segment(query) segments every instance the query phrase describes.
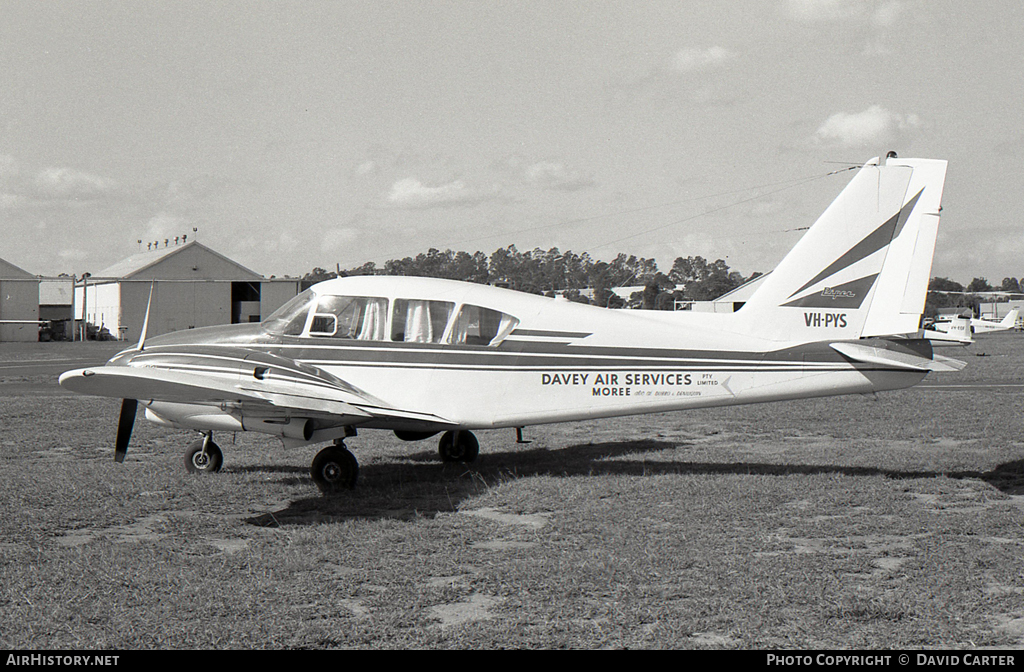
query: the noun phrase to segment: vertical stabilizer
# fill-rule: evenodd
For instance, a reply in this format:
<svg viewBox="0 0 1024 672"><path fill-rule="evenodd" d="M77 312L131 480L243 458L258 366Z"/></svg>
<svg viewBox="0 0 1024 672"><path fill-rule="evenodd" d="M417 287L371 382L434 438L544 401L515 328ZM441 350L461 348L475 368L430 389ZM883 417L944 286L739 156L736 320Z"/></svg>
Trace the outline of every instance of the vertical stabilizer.
<svg viewBox="0 0 1024 672"><path fill-rule="evenodd" d="M890 158L882 165L876 158L864 165L856 175L738 313L747 328L773 340L802 342L832 338L843 339L916 332L923 309L935 242L946 161Z"/></svg>

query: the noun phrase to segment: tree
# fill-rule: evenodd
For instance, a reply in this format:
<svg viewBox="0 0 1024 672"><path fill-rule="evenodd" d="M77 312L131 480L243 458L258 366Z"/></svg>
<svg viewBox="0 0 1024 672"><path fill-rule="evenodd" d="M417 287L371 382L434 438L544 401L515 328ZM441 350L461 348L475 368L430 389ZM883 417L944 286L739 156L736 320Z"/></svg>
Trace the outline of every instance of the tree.
<svg viewBox="0 0 1024 672"><path fill-rule="evenodd" d="M374 262L370 261L371 262L366 262L362 265L355 268L342 270L340 273L340 277L358 276L367 275L377 275L379 272Z"/></svg>
<svg viewBox="0 0 1024 672"><path fill-rule="evenodd" d="M1020 293L1022 290L1019 282L1017 278L1009 277L1005 277L1002 282L1000 288L1003 291L1015 293Z"/></svg>
<svg viewBox="0 0 1024 672"><path fill-rule="evenodd" d="M741 273L731 272L726 262L722 258L710 264L700 256L676 259L668 277L677 284L682 285L684 294L687 299L698 301L705 301L714 299L737 287L745 281Z"/></svg>
<svg viewBox="0 0 1024 672"><path fill-rule="evenodd" d="M966 291L970 293L987 292L993 291L993 289L986 279L977 277L972 279L971 283L967 286Z"/></svg>
<svg viewBox="0 0 1024 672"><path fill-rule="evenodd" d="M961 284L943 277L933 277L929 282L928 291L945 292L963 292L965 288Z"/></svg>
<svg viewBox="0 0 1024 672"><path fill-rule="evenodd" d="M303 290L319 282L337 277L337 273L328 271L320 267L316 267L311 272L307 273L301 278L300 285Z"/></svg>

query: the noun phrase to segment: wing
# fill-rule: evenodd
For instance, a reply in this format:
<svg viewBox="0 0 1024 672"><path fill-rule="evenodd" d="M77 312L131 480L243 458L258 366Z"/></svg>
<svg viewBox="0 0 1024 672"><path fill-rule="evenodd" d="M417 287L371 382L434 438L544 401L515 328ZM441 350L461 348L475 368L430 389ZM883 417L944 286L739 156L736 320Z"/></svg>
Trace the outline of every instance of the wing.
<svg viewBox="0 0 1024 672"><path fill-rule="evenodd" d="M245 415L264 418L306 417L331 425L396 422L445 426L453 424L435 415L397 408L355 387L326 371L283 357L240 348L212 347L194 347L184 351L140 351L113 364L64 372L59 380L61 386L72 391L91 395L159 402L208 405L231 409Z"/></svg>

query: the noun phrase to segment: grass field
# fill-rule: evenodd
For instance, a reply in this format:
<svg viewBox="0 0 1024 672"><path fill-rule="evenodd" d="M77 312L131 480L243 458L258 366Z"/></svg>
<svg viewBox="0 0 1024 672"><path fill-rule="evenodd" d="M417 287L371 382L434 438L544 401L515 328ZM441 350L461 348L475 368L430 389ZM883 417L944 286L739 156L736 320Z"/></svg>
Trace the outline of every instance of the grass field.
<svg viewBox="0 0 1024 672"><path fill-rule="evenodd" d="M309 480L308 466L318 446L288 452L270 437L220 434L226 468L218 475L186 475L181 454L194 434L166 430L139 420L126 463L112 462L118 401L63 394L52 375L0 367L0 647L13 649L274 648L885 648L1019 648L1024 645L1024 389L1024 336L1007 332L983 336L969 350L943 349L970 364L964 371L928 376L932 385L868 398L858 396L527 428L528 444L515 444L513 431L480 432L481 458L468 468L437 463L435 440L404 444L385 432L364 432L348 442L362 463L359 487L324 499ZM109 355L110 344L0 345L0 363Z"/></svg>

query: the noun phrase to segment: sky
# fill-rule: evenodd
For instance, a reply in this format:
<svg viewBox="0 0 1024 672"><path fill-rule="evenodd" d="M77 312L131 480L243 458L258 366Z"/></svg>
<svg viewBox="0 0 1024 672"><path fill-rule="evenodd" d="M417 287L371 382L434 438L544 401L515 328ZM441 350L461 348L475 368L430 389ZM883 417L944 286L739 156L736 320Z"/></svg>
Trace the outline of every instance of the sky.
<svg viewBox="0 0 1024 672"><path fill-rule="evenodd" d="M432 0L51 2L43 0L0 0L0 257L36 275L95 273L158 242L185 235L268 277L347 268L437 250L558 249L609 261L620 253L655 259L665 272L680 255L722 259L743 275L771 270L854 174L846 169L894 149L900 156L949 160L933 274L963 282L1024 276L1024 4L1017 0L636 0L544 1Z"/></svg>

